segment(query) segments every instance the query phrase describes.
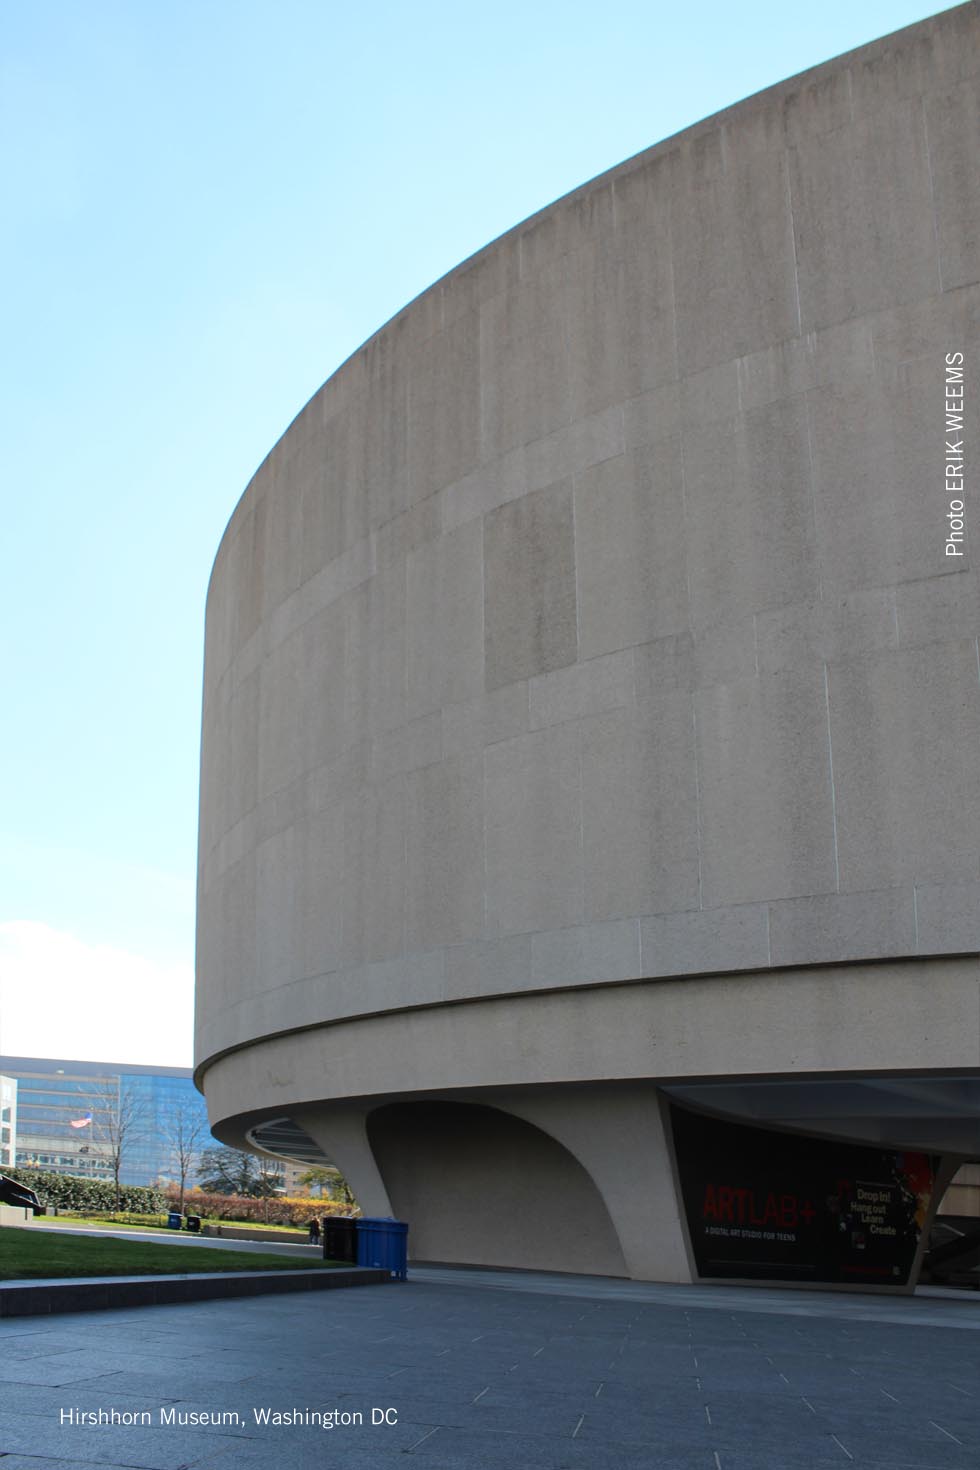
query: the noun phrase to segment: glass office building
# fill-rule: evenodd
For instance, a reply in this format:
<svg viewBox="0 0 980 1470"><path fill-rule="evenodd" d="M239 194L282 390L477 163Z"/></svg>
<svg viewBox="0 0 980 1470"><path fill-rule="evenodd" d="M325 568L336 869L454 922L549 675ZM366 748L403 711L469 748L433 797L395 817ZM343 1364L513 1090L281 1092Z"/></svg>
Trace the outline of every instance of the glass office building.
<svg viewBox="0 0 980 1470"><path fill-rule="evenodd" d="M194 1153L215 1146L207 1121L206 1104L193 1085L190 1069L0 1056L0 1073L16 1081L16 1142L10 1164L111 1181L114 1141L122 1130L120 1183L131 1185L149 1185L178 1178L176 1135L182 1127L185 1138L197 1129Z"/></svg>
<svg viewBox="0 0 980 1470"><path fill-rule="evenodd" d="M0 1171L14 1164L16 1152L17 1098L17 1084L16 1079L0 1074Z"/></svg>

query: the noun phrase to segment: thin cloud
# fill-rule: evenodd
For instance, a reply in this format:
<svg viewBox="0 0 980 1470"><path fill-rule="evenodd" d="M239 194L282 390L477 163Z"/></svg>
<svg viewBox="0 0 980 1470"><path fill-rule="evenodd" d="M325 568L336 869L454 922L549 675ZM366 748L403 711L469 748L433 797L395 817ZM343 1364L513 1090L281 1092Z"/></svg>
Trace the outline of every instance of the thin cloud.
<svg viewBox="0 0 980 1470"><path fill-rule="evenodd" d="M108 1061L186 1067L192 1060L193 1004L193 968L189 965L162 964L145 956L103 944L93 944L39 922L18 920L0 923L0 1052L9 1055Z"/></svg>

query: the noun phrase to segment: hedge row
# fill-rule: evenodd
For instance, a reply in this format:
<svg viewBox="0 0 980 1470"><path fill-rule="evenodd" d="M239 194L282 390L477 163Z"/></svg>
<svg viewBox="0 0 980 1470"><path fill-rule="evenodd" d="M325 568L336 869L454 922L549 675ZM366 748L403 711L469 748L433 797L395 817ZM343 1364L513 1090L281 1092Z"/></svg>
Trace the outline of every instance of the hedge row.
<svg viewBox="0 0 980 1470"><path fill-rule="evenodd" d="M116 1190L112 1182L65 1175L28 1168L6 1168L6 1175L26 1185L35 1191L43 1205L53 1206L60 1210L68 1210L82 1212L112 1210L116 1208ZM169 1203L167 1190L127 1185L120 1185L119 1208L125 1211L156 1213L167 1209Z"/></svg>
<svg viewBox="0 0 980 1470"><path fill-rule="evenodd" d="M323 1199L273 1197L267 1200L212 1193L195 1189L184 1193L184 1212L234 1222L252 1222L306 1227L312 1219L330 1215L357 1215L358 1208ZM113 1183L25 1168L9 1168L6 1175L25 1184L36 1192L42 1204L66 1211L83 1214L116 1211L115 1187ZM160 1214L178 1207L179 1193L175 1185L162 1188L121 1186L118 1211L135 1215Z"/></svg>
<svg viewBox="0 0 980 1470"><path fill-rule="evenodd" d="M184 1193L184 1212L231 1222L257 1223L304 1227L314 1218L339 1215L358 1215L358 1208L323 1199L273 1197L266 1200L206 1192L195 1189ZM172 1206L176 1209L177 1191L171 1190L170 1195Z"/></svg>

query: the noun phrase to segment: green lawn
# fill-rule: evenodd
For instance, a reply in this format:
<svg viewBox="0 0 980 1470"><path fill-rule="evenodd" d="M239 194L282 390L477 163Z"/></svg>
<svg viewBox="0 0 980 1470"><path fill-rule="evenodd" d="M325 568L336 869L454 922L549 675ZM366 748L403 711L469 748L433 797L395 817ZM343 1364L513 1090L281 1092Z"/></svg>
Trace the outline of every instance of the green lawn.
<svg viewBox="0 0 980 1470"><path fill-rule="evenodd" d="M58 1277L118 1276L248 1271L291 1270L341 1266L347 1263L255 1252L232 1250L204 1245L181 1246L122 1239L56 1234L31 1227L0 1227L0 1280Z"/></svg>
<svg viewBox="0 0 980 1470"><path fill-rule="evenodd" d="M132 1231L143 1232L167 1229L165 1216L156 1224L134 1224L130 1222L113 1223L103 1218L79 1216L36 1216L32 1228L51 1229L100 1229L110 1231Z"/></svg>

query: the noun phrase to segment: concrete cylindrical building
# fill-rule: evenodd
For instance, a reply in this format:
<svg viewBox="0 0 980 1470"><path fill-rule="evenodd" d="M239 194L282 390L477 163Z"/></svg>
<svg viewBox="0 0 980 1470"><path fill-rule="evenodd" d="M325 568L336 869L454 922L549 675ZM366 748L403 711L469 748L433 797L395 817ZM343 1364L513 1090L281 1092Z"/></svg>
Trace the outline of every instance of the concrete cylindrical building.
<svg viewBox="0 0 980 1470"><path fill-rule="evenodd" d="M620 165L496 241L419 297L343 365L298 416L255 475L232 517L215 561L207 608L199 878L197 1072L217 1135L293 1156L336 1161L368 1212L408 1218L416 1257L685 1280L697 1275L910 1283L915 1263L868 1264L901 1198L917 1197L916 1230L956 1161L979 1155L980 600L970 544L978 509L957 457L976 432L978 11L968 4L781 84ZM842 1220L852 1255L810 1269ZM853 1179L871 1179L881 1200L859 1203ZM786 1267L762 1244L777 1228Z"/></svg>

